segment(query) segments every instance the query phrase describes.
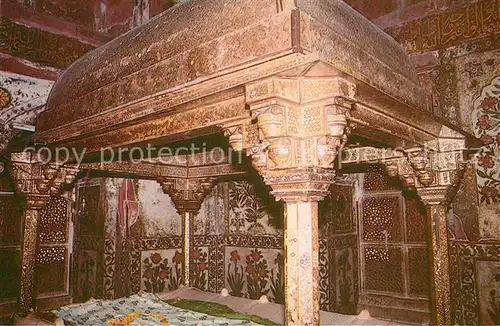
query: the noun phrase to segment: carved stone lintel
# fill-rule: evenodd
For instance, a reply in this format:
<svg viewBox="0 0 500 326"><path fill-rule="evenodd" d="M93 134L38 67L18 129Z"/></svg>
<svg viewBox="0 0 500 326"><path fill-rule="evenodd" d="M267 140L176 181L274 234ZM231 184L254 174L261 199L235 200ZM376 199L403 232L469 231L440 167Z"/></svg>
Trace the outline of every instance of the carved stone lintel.
<svg viewBox="0 0 500 326"><path fill-rule="evenodd" d="M387 159L382 161L385 164L388 175L392 177L399 176L408 188L415 188L423 195L422 199L441 202L446 201L451 202L460 181L465 165L461 151L445 152L427 152L421 149L407 151L407 157L399 157ZM446 199L437 199L436 193L440 193L443 187L445 188Z"/></svg>

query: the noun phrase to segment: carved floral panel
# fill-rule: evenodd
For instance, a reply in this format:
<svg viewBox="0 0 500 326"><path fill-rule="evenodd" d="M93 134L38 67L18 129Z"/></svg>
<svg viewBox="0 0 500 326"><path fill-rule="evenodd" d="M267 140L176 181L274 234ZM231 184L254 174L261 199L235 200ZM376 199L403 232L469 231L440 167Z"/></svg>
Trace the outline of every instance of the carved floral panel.
<svg viewBox="0 0 500 326"><path fill-rule="evenodd" d="M204 291L208 291L209 267L208 247L196 247L191 251L190 258L191 259L190 266L190 274L191 286L192 286Z"/></svg>
<svg viewBox="0 0 500 326"><path fill-rule="evenodd" d="M258 300L262 295L268 296L271 302L284 303L284 259L282 250L277 249L247 248L226 246L225 250L226 274L226 287L229 291L231 295L241 297Z"/></svg>
<svg viewBox="0 0 500 326"><path fill-rule="evenodd" d="M270 200L269 195L264 194L263 190L255 184L246 181L235 181L230 183L229 188L229 233L257 235L274 234L278 235L282 234L281 224L282 222L282 203L276 203L274 199Z"/></svg>
<svg viewBox="0 0 500 326"><path fill-rule="evenodd" d="M158 293L177 289L182 282L182 270L183 256L180 249L162 249L158 250L141 251L141 260L142 264L141 271L141 289L147 292Z"/></svg>

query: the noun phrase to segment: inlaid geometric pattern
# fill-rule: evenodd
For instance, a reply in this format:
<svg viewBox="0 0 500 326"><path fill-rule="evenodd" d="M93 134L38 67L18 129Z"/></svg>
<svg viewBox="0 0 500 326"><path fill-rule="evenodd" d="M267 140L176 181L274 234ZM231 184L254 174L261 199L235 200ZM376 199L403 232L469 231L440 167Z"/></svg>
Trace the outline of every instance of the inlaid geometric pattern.
<svg viewBox="0 0 500 326"><path fill-rule="evenodd" d="M400 197L373 197L371 198L365 198L363 202L363 241L401 241L400 206Z"/></svg>
<svg viewBox="0 0 500 326"><path fill-rule="evenodd" d="M39 239L41 243L62 243L66 242L67 218L68 211L67 210L67 202L64 198L58 197L51 197L45 209L42 210L40 214L40 219L38 225Z"/></svg>
<svg viewBox="0 0 500 326"><path fill-rule="evenodd" d="M374 290L378 291L402 293L404 292L403 283L402 258L402 250L399 248L388 248L388 249L377 247L365 247L365 271L364 288L368 290Z"/></svg>
<svg viewBox="0 0 500 326"><path fill-rule="evenodd" d="M427 234L426 221L426 214L425 207L418 199L414 198L405 198L406 224L406 233L408 243L426 243L427 239L426 234Z"/></svg>
<svg viewBox="0 0 500 326"><path fill-rule="evenodd" d="M428 296L429 292L429 287L430 281L429 277L430 273L429 268L429 259L428 252L427 248L409 248L408 251L409 279L409 291L411 294Z"/></svg>

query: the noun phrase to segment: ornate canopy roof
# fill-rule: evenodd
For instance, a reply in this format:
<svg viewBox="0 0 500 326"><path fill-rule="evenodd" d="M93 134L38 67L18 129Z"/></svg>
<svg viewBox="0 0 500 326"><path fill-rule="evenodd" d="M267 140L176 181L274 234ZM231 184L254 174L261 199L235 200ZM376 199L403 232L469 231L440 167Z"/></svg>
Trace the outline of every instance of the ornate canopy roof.
<svg viewBox="0 0 500 326"><path fill-rule="evenodd" d="M85 55L68 68L54 86L48 100L46 111L39 116L35 138L46 143L73 141L86 146L97 139L95 135L101 133L104 145L116 145L135 142L131 134L140 132L138 128L112 133L124 126L202 106L224 103L234 106L244 103L244 85L269 76L339 76L356 81L359 102L374 108L383 108L384 114L395 117L418 128L419 132L383 125L392 133L400 133L410 142L430 139L439 133L442 126L427 111L427 96L419 85L416 74L406 53L394 40L340 0L211 0L192 0L173 7L156 18ZM142 127L138 141L149 139L144 128L151 129L157 123ZM216 118L220 120L236 118L227 109ZM374 123L364 121L366 112L353 119L363 120L362 124L372 127ZM173 122L171 130L148 136L165 136L175 129ZM178 132L190 130L188 126L177 126ZM243 110L233 110L234 115L243 115Z"/></svg>

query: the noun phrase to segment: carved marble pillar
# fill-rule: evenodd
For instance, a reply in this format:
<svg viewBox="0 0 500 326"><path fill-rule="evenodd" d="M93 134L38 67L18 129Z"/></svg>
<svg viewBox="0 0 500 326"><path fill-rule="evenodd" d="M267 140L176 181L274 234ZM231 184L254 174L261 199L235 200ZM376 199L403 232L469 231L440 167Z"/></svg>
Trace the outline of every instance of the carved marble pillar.
<svg viewBox="0 0 500 326"><path fill-rule="evenodd" d="M319 325L319 288L318 284L319 276L319 262L318 257L319 253L318 230L318 200L324 198L323 197L311 198L304 202L301 198L285 198L285 269L284 273L285 287L285 325Z"/></svg>
<svg viewBox="0 0 500 326"><path fill-rule="evenodd" d="M447 216L449 210L449 206L446 199L448 190L444 189L429 189L426 188L417 190L427 208L427 214L430 232L429 233L429 252L431 276L431 308L432 320L434 325L452 325L451 308L451 290L448 242Z"/></svg>
<svg viewBox="0 0 500 326"><path fill-rule="evenodd" d="M451 312L451 292L449 252L447 217L450 209L450 205L458 187L464 167L463 148L463 141L458 141L457 145L440 147L446 147L448 151L432 151L428 152L422 149L418 149L407 151L408 159L397 159L386 162L387 170L390 176L399 175L407 186L414 187L427 208L427 213L429 241L429 263L431 274L430 304L432 321L433 325L449 325L453 324Z"/></svg>
<svg viewBox="0 0 500 326"><path fill-rule="evenodd" d="M199 212L204 199L211 191L215 181L212 177L205 179L163 179L159 181L162 186L164 192L170 196L177 210L182 217L183 225L183 275L184 285L190 286L191 271L190 254L193 249L192 240L194 234L192 226L194 216Z"/></svg>
<svg viewBox="0 0 500 326"><path fill-rule="evenodd" d="M252 120L243 122L241 128L236 128L234 123L229 126L223 126L224 131L234 149L244 149L251 159L253 167L262 175L265 183L272 188L271 192L277 199L285 201L285 325L319 325L318 258L318 202L328 194L328 189L335 179L334 162L340 149L345 145L349 132L347 120L353 103L356 90L355 85L341 78L311 78L307 77L293 78L272 77L246 86L246 96L250 109Z"/></svg>
<svg viewBox="0 0 500 326"><path fill-rule="evenodd" d="M36 258L37 242L37 227L40 211L49 200L51 195L58 195L63 185L68 184L73 182L79 169L68 167L62 167L56 164L40 164L37 159L35 154L27 152L21 153L13 153L11 156L11 162L10 173L15 184L16 191L19 196L25 199L24 208L24 227L21 264L22 265L21 274L20 294L18 300L18 309L21 314L25 314L34 307L34 301L36 297L34 279L34 271Z"/></svg>

